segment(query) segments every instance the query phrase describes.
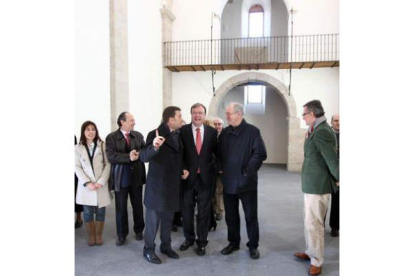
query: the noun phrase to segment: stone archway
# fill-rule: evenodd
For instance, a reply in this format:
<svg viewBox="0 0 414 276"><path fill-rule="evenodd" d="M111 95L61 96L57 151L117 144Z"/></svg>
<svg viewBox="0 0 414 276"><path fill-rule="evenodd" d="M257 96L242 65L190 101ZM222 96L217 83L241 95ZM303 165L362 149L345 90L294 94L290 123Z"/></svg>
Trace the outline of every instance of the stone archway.
<svg viewBox="0 0 414 276"><path fill-rule="evenodd" d="M303 160L303 146L305 130L300 129L300 120L297 116L296 104L292 95L288 95L288 91L285 85L279 80L269 75L258 72L247 72L232 77L222 83L217 90L216 94L212 99L209 106L209 117L217 116L219 105L227 93L236 86L244 84L250 81L259 82L273 86L280 95L286 105L288 116L287 118L288 122L288 158L287 169L290 171L300 171Z"/></svg>

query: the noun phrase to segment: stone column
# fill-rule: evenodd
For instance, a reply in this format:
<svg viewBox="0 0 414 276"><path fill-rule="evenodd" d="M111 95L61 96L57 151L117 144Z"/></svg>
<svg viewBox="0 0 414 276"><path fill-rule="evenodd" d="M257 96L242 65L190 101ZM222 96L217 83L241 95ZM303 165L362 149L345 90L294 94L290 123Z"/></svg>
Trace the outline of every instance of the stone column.
<svg viewBox="0 0 414 276"><path fill-rule="evenodd" d="M302 164L304 159L304 151L303 149L306 131L305 129L300 129L300 119L297 117L289 117L288 120L288 162L287 167L288 171L300 172L302 168Z"/></svg>
<svg viewBox="0 0 414 276"><path fill-rule="evenodd" d="M175 18L171 10L172 8L172 2L173 1L169 0L164 1L161 9L160 10L162 21L162 40L163 46L162 44L163 54L163 67L165 62L165 54L164 42L172 41L172 25ZM169 69L163 68L163 108L172 105L172 73Z"/></svg>
<svg viewBox="0 0 414 276"><path fill-rule="evenodd" d="M116 121L118 116L121 112L129 110L129 93L128 70L128 19L127 0L110 0L110 99L111 121L111 129L112 131L118 128Z"/></svg>

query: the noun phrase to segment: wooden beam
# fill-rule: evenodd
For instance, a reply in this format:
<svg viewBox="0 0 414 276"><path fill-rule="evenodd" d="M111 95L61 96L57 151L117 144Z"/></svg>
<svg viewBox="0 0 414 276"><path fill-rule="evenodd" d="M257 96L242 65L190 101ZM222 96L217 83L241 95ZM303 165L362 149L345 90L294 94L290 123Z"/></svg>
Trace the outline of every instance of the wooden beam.
<svg viewBox="0 0 414 276"><path fill-rule="evenodd" d="M310 69L312 69L316 63L317 62L313 62L311 66L310 65Z"/></svg>
<svg viewBox="0 0 414 276"><path fill-rule="evenodd" d="M300 69L302 69L305 63L303 62L299 68Z"/></svg>
<svg viewBox="0 0 414 276"><path fill-rule="evenodd" d="M224 68L221 64L220 66L222 71L224 71Z"/></svg>
<svg viewBox="0 0 414 276"><path fill-rule="evenodd" d="M172 68L174 72L180 72L176 67L172 66L171 68Z"/></svg>
<svg viewBox="0 0 414 276"><path fill-rule="evenodd" d="M337 64L336 60L331 67L332 68Z"/></svg>
<svg viewBox="0 0 414 276"><path fill-rule="evenodd" d="M200 66L204 72L205 71L207 70L203 67L205 66L200 65Z"/></svg>
<svg viewBox="0 0 414 276"><path fill-rule="evenodd" d="M279 69L280 65L280 63L278 63L276 69L277 71Z"/></svg>
<svg viewBox="0 0 414 276"><path fill-rule="evenodd" d="M193 66L189 66L191 67L193 71L197 71Z"/></svg>

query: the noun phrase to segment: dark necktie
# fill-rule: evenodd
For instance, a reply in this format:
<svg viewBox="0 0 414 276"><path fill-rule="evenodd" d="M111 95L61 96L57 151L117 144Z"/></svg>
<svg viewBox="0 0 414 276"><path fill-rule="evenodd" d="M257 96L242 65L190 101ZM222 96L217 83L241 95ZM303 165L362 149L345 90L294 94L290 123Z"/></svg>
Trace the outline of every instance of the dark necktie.
<svg viewBox="0 0 414 276"><path fill-rule="evenodd" d="M125 133L125 137L127 145L129 146L130 144L130 139L129 135L131 135L129 133Z"/></svg>

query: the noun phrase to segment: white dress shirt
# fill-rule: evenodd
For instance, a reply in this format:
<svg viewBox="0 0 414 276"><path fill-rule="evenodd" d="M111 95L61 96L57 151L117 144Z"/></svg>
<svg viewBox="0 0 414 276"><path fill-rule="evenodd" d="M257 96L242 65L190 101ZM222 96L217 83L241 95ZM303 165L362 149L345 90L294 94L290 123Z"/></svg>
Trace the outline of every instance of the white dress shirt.
<svg viewBox="0 0 414 276"><path fill-rule="evenodd" d="M197 131L196 132L197 127L193 124L192 125L192 129L194 141L195 146L196 145L196 141ZM201 141L203 144L204 132L204 124L203 124L199 127L200 129Z"/></svg>

